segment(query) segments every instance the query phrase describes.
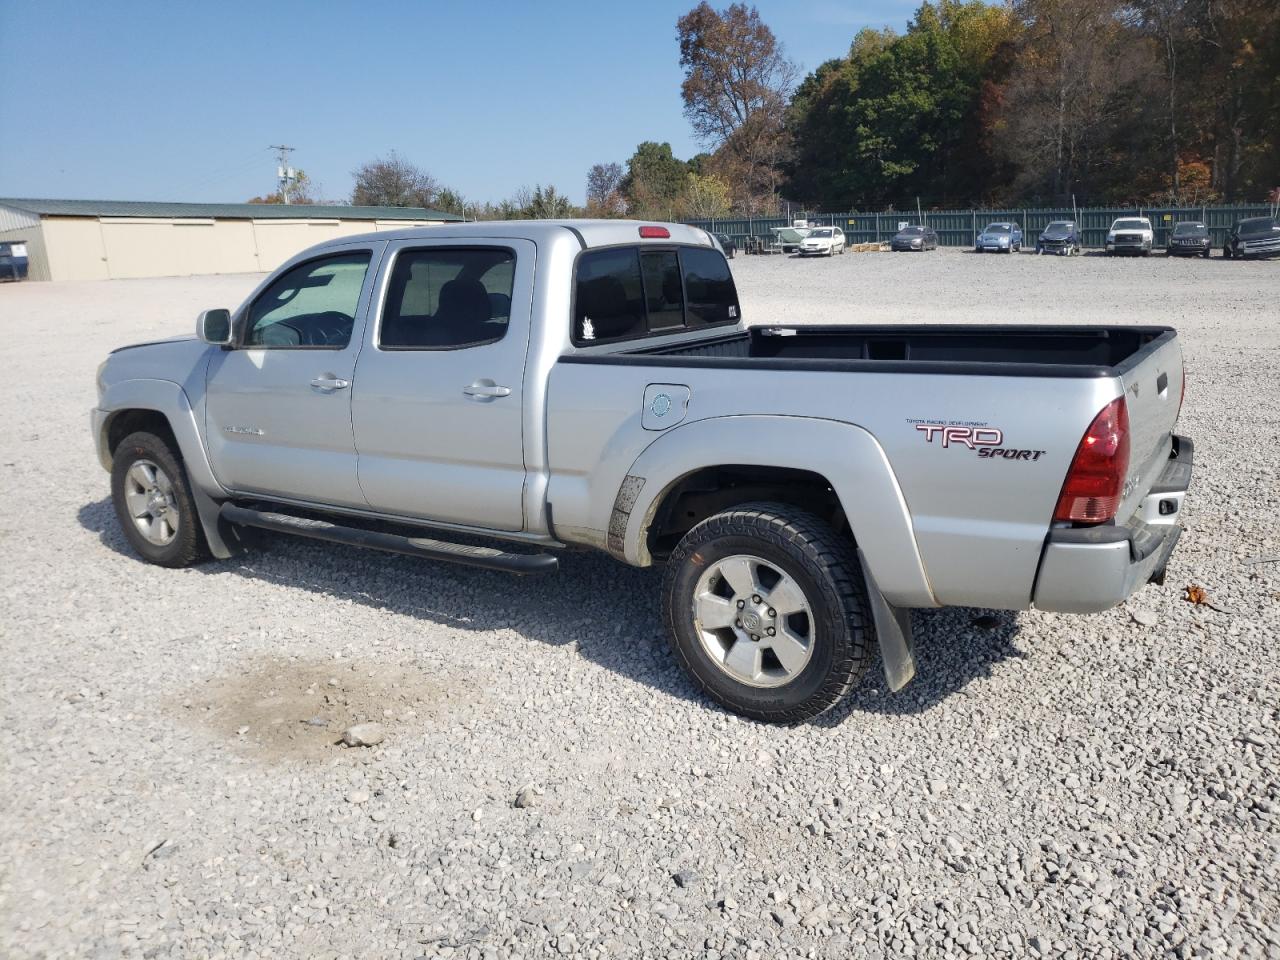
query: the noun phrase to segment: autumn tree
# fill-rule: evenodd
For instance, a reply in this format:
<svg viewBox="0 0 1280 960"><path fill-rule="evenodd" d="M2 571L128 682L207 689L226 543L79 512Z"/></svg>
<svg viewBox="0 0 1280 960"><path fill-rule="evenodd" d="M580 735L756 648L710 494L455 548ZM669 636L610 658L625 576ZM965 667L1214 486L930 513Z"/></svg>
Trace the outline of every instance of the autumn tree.
<svg viewBox="0 0 1280 960"><path fill-rule="evenodd" d="M738 2L718 11L704 1L677 21L677 35L684 78L681 89L685 112L698 138L715 152L707 167L728 181L737 206L748 210L773 203L778 188L781 164L786 154L785 118L788 96L797 76L794 64L785 57L782 46L754 8Z"/></svg>
<svg viewBox="0 0 1280 960"><path fill-rule="evenodd" d="M676 211L678 219L687 220L722 218L729 215L731 208L731 200L729 186L723 180L712 174L700 174L689 172L686 177L684 185L676 200Z"/></svg>
<svg viewBox="0 0 1280 960"><path fill-rule="evenodd" d="M353 172L355 182L351 202L356 205L362 205L429 208L435 206L441 187L431 175L398 156L393 150L388 156L366 163Z"/></svg>
<svg viewBox="0 0 1280 960"><path fill-rule="evenodd" d="M625 212L626 202L622 190L624 175L623 167L618 162L594 164L588 171L586 189L587 216L601 217L618 216Z"/></svg>

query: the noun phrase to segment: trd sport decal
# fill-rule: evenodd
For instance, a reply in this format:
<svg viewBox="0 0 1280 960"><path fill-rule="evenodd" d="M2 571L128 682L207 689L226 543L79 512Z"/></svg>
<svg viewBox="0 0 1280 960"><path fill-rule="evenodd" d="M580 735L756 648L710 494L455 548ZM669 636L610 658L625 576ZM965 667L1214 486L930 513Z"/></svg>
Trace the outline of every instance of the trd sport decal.
<svg viewBox="0 0 1280 960"><path fill-rule="evenodd" d="M915 420L909 420L930 445L936 443L943 448L956 447L976 452L977 458L995 460L1038 461L1047 451L1003 447L1004 437L1002 430L983 423L957 422L946 423Z"/></svg>

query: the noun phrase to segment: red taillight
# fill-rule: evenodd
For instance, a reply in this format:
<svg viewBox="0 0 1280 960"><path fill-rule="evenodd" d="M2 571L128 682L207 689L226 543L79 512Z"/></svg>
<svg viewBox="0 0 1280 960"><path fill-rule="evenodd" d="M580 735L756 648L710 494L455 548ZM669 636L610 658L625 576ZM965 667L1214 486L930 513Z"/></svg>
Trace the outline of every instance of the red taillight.
<svg viewBox="0 0 1280 960"><path fill-rule="evenodd" d="M670 238L670 233L668 228L660 226L641 226L639 229L639 234L641 238L661 239L666 239Z"/></svg>
<svg viewBox="0 0 1280 960"><path fill-rule="evenodd" d="M1126 403L1123 396L1112 401L1098 413L1079 444L1059 497L1053 517L1054 521L1068 521L1086 523L1100 523L1113 519L1120 505L1130 454L1129 425Z"/></svg>

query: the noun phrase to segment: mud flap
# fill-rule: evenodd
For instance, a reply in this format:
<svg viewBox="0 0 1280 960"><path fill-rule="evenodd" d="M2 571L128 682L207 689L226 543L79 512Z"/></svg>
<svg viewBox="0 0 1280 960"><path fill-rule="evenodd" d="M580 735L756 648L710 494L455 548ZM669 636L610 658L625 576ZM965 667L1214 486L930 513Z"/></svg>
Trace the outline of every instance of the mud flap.
<svg viewBox="0 0 1280 960"><path fill-rule="evenodd" d="M891 691L897 692L907 685L915 676L915 668L909 609L894 606L885 599L871 573L863 552L859 549L858 554L872 611L882 659L886 682Z"/></svg>
<svg viewBox="0 0 1280 960"><path fill-rule="evenodd" d="M223 519L220 514L220 504L209 496L195 484L191 482L190 487L202 528L212 556L217 559L228 559L245 553L252 544L253 532L236 527Z"/></svg>

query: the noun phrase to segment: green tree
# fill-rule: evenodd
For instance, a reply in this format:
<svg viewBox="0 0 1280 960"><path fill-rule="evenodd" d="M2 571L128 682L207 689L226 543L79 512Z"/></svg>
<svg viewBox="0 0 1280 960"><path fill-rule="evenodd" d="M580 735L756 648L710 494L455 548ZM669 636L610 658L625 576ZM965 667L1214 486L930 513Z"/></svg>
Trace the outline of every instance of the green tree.
<svg viewBox="0 0 1280 960"><path fill-rule="evenodd" d="M577 209L565 195L559 193L554 186L537 185L530 194L526 189L522 192L519 210L519 219L559 219L573 217L578 213Z"/></svg>
<svg viewBox="0 0 1280 960"><path fill-rule="evenodd" d="M626 198L629 209L637 216L644 218L674 219L675 201L683 190L689 165L674 157L671 144L646 141L639 144L635 152L627 162L627 171L621 183L621 191Z"/></svg>
<svg viewBox="0 0 1280 960"><path fill-rule="evenodd" d="M918 196L954 202L972 202L989 189L984 143L974 126L986 82L1003 68L996 54L1008 44L1016 31L1009 9L971 0L939 0L922 4L904 34L866 30L857 35L846 58L824 64L802 83L792 104L788 123L796 146L789 168L787 195L831 207Z"/></svg>

